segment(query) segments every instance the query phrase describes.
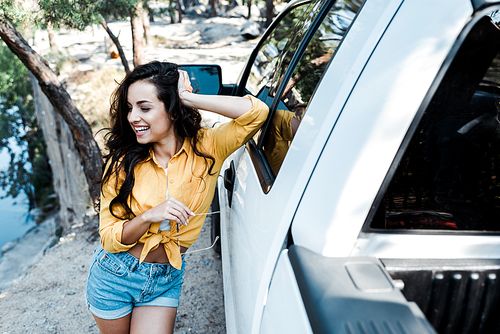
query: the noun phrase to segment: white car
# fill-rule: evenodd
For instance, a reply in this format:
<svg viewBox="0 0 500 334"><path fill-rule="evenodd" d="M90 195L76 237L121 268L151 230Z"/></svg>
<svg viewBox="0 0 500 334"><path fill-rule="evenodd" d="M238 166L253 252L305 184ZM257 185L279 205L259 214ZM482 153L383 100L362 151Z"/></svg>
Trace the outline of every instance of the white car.
<svg viewBox="0 0 500 334"><path fill-rule="evenodd" d="M219 93L237 95L252 94L270 106L270 116L260 133L227 160L218 187L221 241L227 333L500 333L500 133L498 114L500 107L500 2L487 0L311 0L291 2L269 27L248 61L236 85L223 87Z"/></svg>

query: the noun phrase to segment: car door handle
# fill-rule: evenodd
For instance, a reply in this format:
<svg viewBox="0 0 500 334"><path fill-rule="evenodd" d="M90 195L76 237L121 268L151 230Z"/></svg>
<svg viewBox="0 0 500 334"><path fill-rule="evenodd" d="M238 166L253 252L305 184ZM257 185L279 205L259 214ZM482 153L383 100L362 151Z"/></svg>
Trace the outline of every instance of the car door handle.
<svg viewBox="0 0 500 334"><path fill-rule="evenodd" d="M229 167L224 172L224 186L227 190L228 198L228 204L230 208L232 203L232 198L234 186L235 174L235 170L234 163L232 160Z"/></svg>

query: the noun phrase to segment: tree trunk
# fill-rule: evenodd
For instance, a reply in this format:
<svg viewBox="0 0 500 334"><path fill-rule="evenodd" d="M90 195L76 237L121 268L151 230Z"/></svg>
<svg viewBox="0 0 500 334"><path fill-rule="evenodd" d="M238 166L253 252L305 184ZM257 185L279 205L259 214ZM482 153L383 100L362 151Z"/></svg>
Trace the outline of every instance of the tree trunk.
<svg viewBox="0 0 500 334"><path fill-rule="evenodd" d="M274 5L273 0L266 0L266 21L265 26L266 28L269 27L273 20L274 16Z"/></svg>
<svg viewBox="0 0 500 334"><path fill-rule="evenodd" d="M47 24L47 29L49 41L50 48L53 52L57 51L58 48L56 43L55 40L55 35L53 27L51 23L49 21Z"/></svg>
<svg viewBox="0 0 500 334"><path fill-rule="evenodd" d="M173 24L175 23L175 14L174 5L174 0L169 0L169 9L170 23Z"/></svg>
<svg viewBox="0 0 500 334"><path fill-rule="evenodd" d="M78 110L68 93L58 79L56 74L52 71L48 65L29 45L13 26L4 18L0 16L0 37L7 45L12 52L16 55L37 79L41 88L56 110L63 118L70 128L75 145L81 158L90 196L95 204L100 194L100 182L103 163L100 150L92 134L91 127Z"/></svg>
<svg viewBox="0 0 500 334"><path fill-rule="evenodd" d="M142 11L142 3L143 2L139 1L135 9L136 10L131 11L130 17L131 23L132 34L133 50L133 63L135 68L145 62L144 49L144 42L142 24L142 17L140 14Z"/></svg>
<svg viewBox="0 0 500 334"><path fill-rule="evenodd" d="M176 2L178 9L179 20L177 21L180 23L182 23L182 19L184 12L183 12L180 0L176 0Z"/></svg>
<svg viewBox="0 0 500 334"><path fill-rule="evenodd" d="M119 54L122 63L124 67L125 72L128 74L130 71L129 65L120 42L119 41L119 40L112 32L109 28L105 19L101 20L101 24L115 45Z"/></svg>
<svg viewBox="0 0 500 334"><path fill-rule="evenodd" d="M247 0L248 12L247 19L250 20L251 18L251 14L252 0Z"/></svg>
<svg viewBox="0 0 500 334"><path fill-rule="evenodd" d="M42 130L48 156L53 174L53 184L57 197L59 205L60 226L65 231L69 231L74 223L80 223L84 221L84 217L91 201L88 191L88 187L85 176L82 170L82 160L78 153L70 129L59 113L57 113L48 99L42 91L35 77L30 72L30 79L33 90L36 117L39 126Z"/></svg>
<svg viewBox="0 0 500 334"><path fill-rule="evenodd" d="M152 46L153 45L153 41L150 29L150 18L148 10L146 10L144 9L142 13L142 23L144 32L144 36L146 43L146 45Z"/></svg>
<svg viewBox="0 0 500 334"><path fill-rule="evenodd" d="M211 0L209 1L211 10L210 17L216 17L217 15L217 0Z"/></svg>

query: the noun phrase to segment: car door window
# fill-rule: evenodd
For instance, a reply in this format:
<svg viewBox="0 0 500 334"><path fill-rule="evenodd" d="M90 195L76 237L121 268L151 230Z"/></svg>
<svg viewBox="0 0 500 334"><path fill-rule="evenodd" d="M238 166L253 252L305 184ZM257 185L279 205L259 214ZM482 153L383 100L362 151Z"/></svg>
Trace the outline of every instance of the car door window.
<svg viewBox="0 0 500 334"><path fill-rule="evenodd" d="M498 115L500 108L500 33L498 21L493 14L479 20L471 30L458 50L429 103L414 121L416 127L411 139L407 141L406 150L397 164L393 175L388 176L386 189L378 196L379 203L370 224L370 229L399 230L455 230L500 231L500 132Z"/></svg>
<svg viewBox="0 0 500 334"><path fill-rule="evenodd" d="M260 145L274 174L274 178L278 174L289 147L303 118L313 94L334 54L357 14L362 7L363 1L336 1L328 11L321 24L317 29L299 60L294 62L295 51L300 48L301 39L295 39L289 43L288 52L283 53L268 92L268 99L279 96L279 100L271 122L267 128ZM308 28L307 24L302 26L301 30ZM287 70L294 67L293 72ZM300 31L303 36L305 31Z"/></svg>
<svg viewBox="0 0 500 334"><path fill-rule="evenodd" d="M273 31L266 39L260 48L251 67L245 87L246 91L266 102L267 92L266 85L277 67L280 56L291 37L296 37L300 32L300 26L304 25L303 16L310 16L314 8L320 1L316 0L311 2L305 2L291 9L289 13L280 21L278 26Z"/></svg>

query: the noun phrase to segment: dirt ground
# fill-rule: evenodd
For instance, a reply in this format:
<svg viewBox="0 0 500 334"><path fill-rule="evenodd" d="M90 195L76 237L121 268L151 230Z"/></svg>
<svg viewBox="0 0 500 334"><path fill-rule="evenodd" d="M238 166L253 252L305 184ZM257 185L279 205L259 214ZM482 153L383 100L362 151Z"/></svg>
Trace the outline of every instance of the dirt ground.
<svg viewBox="0 0 500 334"><path fill-rule="evenodd" d="M24 278L0 295L0 334L28 333L100 333L86 305L84 293L88 270L93 251L100 243L96 232L97 222L93 222L94 228L76 228L46 252L45 256L31 267ZM225 333L225 325L221 260L219 255L211 249L187 255L187 267L174 334L195 333ZM210 232L211 220L208 216L199 238L191 249L202 249L210 246Z"/></svg>

